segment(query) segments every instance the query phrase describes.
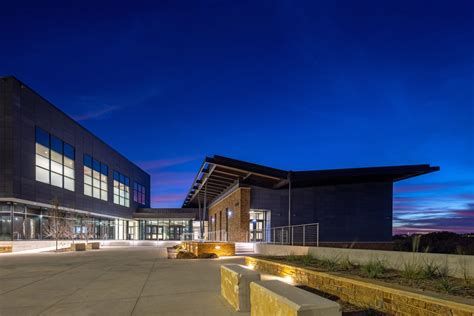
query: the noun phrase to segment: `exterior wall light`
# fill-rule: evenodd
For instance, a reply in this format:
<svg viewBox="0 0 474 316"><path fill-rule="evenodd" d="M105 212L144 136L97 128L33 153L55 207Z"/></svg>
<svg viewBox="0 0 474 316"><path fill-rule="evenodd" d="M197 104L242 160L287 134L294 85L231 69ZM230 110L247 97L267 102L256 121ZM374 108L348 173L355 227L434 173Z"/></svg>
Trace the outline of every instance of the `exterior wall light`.
<svg viewBox="0 0 474 316"><path fill-rule="evenodd" d="M228 216L231 216L232 215L232 211L230 209L228 212Z"/></svg>
<svg viewBox="0 0 474 316"><path fill-rule="evenodd" d="M215 245L215 249L218 250L221 248L218 244L216 247Z"/></svg>

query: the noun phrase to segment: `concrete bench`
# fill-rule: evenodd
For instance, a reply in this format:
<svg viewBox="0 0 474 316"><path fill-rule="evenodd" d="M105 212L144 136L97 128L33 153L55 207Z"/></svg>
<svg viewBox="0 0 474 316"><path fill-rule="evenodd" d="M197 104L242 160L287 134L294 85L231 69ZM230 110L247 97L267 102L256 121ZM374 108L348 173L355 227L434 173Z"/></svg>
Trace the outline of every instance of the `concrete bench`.
<svg viewBox="0 0 474 316"><path fill-rule="evenodd" d="M221 265L221 294L236 311L247 312L250 310L250 282L255 281L260 281L260 274L257 272L236 264Z"/></svg>
<svg viewBox="0 0 474 316"><path fill-rule="evenodd" d="M277 280L252 282L250 285L250 294L251 316L270 315L283 315L306 316L342 316L340 305L335 302L306 291Z"/></svg>
<svg viewBox="0 0 474 316"><path fill-rule="evenodd" d="M100 242L88 242L87 247L87 249L100 249Z"/></svg>
<svg viewBox="0 0 474 316"><path fill-rule="evenodd" d="M74 251L86 251L86 244L84 243L73 243L75 244L71 244L71 249Z"/></svg>

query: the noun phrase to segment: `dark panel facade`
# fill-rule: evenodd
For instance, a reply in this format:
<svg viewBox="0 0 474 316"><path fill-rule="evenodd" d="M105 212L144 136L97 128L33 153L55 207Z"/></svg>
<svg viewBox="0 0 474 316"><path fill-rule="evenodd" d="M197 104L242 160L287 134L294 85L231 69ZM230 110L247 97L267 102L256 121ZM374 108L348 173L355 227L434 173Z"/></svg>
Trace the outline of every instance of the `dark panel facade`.
<svg viewBox="0 0 474 316"><path fill-rule="evenodd" d="M12 125L13 119L13 110L12 103L13 105L12 95L10 92L12 88L12 82L1 80L0 83L0 197L11 196L13 191L13 183L12 179L13 175L13 129Z"/></svg>
<svg viewBox="0 0 474 316"><path fill-rule="evenodd" d="M2 144L0 156L2 169L2 184L0 188L0 196L9 197L50 204L55 197L59 200L60 205L80 210L121 217L131 218L133 213L140 207L150 207L150 176L138 167L88 131L39 95L14 78L9 77L0 79L1 105L2 117L0 135L2 139ZM71 145L75 147L75 192L36 181L35 170L35 127L38 127ZM106 201L84 195L84 175L83 160L84 154L89 155L108 166L108 197ZM114 170L130 178L130 207L121 206L114 203L113 176ZM140 205L133 200L133 185L136 181L145 187L145 205Z"/></svg>
<svg viewBox="0 0 474 316"><path fill-rule="evenodd" d="M357 183L292 189L292 212L291 224L294 225L320 222L320 242L350 242L354 241L363 242L371 242L392 241L392 182L378 182L376 183ZM271 227L288 225L288 190L276 190L253 186L251 190L251 209L265 209L271 211Z"/></svg>

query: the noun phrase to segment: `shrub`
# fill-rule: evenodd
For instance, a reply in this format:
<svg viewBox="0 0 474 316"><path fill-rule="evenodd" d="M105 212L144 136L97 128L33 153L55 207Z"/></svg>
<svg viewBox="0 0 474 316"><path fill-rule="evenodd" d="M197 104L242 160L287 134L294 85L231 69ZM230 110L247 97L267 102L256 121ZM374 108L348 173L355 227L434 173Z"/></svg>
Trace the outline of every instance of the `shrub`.
<svg viewBox="0 0 474 316"><path fill-rule="evenodd" d="M313 257L310 255L304 255L299 258L300 265L301 264L305 266L307 266L311 264L313 260Z"/></svg>
<svg viewBox="0 0 474 316"><path fill-rule="evenodd" d="M412 280L422 279L424 276L423 272L423 268L417 263L413 261L411 262L405 262L403 266L403 268L400 272L401 276L407 279Z"/></svg>
<svg viewBox="0 0 474 316"><path fill-rule="evenodd" d="M298 262L299 260L299 256L292 254L291 254L286 257L287 261L292 262Z"/></svg>
<svg viewBox="0 0 474 316"><path fill-rule="evenodd" d="M339 268L339 258L337 257L333 257L335 258L329 258L321 259L320 262L323 267L329 271L337 271Z"/></svg>
<svg viewBox="0 0 474 316"><path fill-rule="evenodd" d="M179 259L195 259L198 257L195 254L187 251L179 251L176 258Z"/></svg>
<svg viewBox="0 0 474 316"><path fill-rule="evenodd" d="M218 255L214 253L202 253L198 255L198 258L201 259L213 259L218 258Z"/></svg>
<svg viewBox="0 0 474 316"><path fill-rule="evenodd" d="M425 263L422 267L422 274L424 278L429 279L433 279L438 277L439 275L439 266L432 261L428 261L430 262L425 262Z"/></svg>
<svg viewBox="0 0 474 316"><path fill-rule="evenodd" d="M349 258L347 258L339 262L339 267L341 270L346 271L354 269L356 266L356 264L352 262Z"/></svg>
<svg viewBox="0 0 474 316"><path fill-rule="evenodd" d="M362 271L367 277L372 278L380 278L386 270L384 263L379 260L372 260L365 264L360 267Z"/></svg>
<svg viewBox="0 0 474 316"><path fill-rule="evenodd" d="M456 285L447 277L442 277L438 282L437 287L438 285L438 289L448 294L454 294L460 290L462 288L461 287Z"/></svg>

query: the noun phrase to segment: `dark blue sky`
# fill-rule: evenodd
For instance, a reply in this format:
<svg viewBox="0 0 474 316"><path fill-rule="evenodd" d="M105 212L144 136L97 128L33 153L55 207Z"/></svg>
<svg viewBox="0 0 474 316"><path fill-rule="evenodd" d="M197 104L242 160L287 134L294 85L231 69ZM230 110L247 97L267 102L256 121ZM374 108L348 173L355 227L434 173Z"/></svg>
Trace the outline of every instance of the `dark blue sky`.
<svg viewBox="0 0 474 316"><path fill-rule="evenodd" d="M307 1L164 1L133 7L118 7L116 2L97 4L84 2L73 8L63 1L59 4L43 1L34 6L8 7L11 3L2 4L0 42L0 73L15 75L126 156L142 165L152 176L152 198L154 206L180 206L183 199L205 155L219 154L285 169L299 170L425 163L441 166L442 171L396 184L394 203L396 232L441 229L460 231L474 230L474 1Z"/></svg>

